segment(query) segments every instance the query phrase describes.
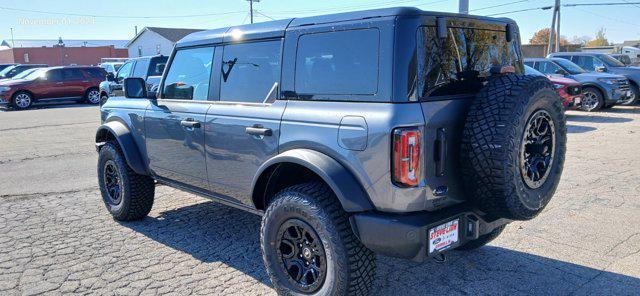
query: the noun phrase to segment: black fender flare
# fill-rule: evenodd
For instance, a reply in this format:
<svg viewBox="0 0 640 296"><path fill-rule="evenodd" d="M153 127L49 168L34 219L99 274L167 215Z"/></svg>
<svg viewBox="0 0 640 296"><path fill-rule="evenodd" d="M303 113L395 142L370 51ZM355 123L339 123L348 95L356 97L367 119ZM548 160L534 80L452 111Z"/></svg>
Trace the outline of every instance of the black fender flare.
<svg viewBox="0 0 640 296"><path fill-rule="evenodd" d="M97 130L95 141L98 149L109 138L109 134L115 138L119 145L125 157L127 163L136 174L149 175L138 147L128 127L124 124L118 121L111 121L101 125Z"/></svg>
<svg viewBox="0 0 640 296"><path fill-rule="evenodd" d="M362 212L374 209L365 190L362 187L359 181L341 164L333 158L323 153L314 150L306 149L292 149L275 156L270 159L261 165L253 179L252 184L252 197L259 193L255 192L257 184L261 176L271 168L276 165L284 163L293 163L304 167L312 171L320 177L333 191L346 212Z"/></svg>

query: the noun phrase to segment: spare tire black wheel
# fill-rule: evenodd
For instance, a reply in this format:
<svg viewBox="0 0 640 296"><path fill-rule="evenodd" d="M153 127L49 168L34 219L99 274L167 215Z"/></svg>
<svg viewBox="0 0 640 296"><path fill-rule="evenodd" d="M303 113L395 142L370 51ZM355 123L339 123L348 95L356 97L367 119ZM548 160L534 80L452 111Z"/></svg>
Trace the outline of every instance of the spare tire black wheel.
<svg viewBox="0 0 640 296"><path fill-rule="evenodd" d="M471 104L464 129L461 150L461 166L469 197L478 208L497 218L501 217L516 220L528 220L539 214L549 202L558 185L564 164L566 145L566 121L560 100L549 81L544 77L508 74L501 76L492 77Z"/></svg>

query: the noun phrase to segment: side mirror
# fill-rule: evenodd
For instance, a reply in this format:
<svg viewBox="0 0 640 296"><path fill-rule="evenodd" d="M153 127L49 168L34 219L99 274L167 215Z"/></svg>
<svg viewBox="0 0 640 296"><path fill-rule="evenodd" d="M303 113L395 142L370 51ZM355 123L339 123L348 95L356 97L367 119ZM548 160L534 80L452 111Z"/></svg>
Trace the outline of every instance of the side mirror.
<svg viewBox="0 0 640 296"><path fill-rule="evenodd" d="M125 78L123 85L124 93L126 98L147 98L148 94L147 95L146 82L141 78Z"/></svg>
<svg viewBox="0 0 640 296"><path fill-rule="evenodd" d="M598 67L595 68L596 72L605 72L607 71L606 67L602 66Z"/></svg>
<svg viewBox="0 0 640 296"><path fill-rule="evenodd" d="M108 72L106 76L106 80L109 81L113 81L115 80L115 76L112 72Z"/></svg>

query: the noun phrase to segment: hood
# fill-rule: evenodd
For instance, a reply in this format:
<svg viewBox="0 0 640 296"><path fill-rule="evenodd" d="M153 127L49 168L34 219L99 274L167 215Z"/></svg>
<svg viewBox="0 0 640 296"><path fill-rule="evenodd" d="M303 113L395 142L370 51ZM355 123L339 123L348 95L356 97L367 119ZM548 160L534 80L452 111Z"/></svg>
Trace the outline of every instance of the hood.
<svg viewBox="0 0 640 296"><path fill-rule="evenodd" d="M580 82L594 82L598 80L596 79L603 78L610 78L621 79L625 79L625 77L620 75L610 74L612 73L591 72L586 72L588 73L584 73L572 75L570 77Z"/></svg>
<svg viewBox="0 0 640 296"><path fill-rule="evenodd" d="M5 80L0 80L0 86L13 86L31 82L33 80L19 79L7 79Z"/></svg>
<svg viewBox="0 0 640 296"><path fill-rule="evenodd" d="M637 82L640 82L640 67L637 67L633 66L631 67L610 67L609 69L610 73L622 75L626 76L628 78Z"/></svg>
<svg viewBox="0 0 640 296"><path fill-rule="evenodd" d="M579 84L579 82L573 79L554 75L547 75L548 79L553 83L562 84L564 85Z"/></svg>

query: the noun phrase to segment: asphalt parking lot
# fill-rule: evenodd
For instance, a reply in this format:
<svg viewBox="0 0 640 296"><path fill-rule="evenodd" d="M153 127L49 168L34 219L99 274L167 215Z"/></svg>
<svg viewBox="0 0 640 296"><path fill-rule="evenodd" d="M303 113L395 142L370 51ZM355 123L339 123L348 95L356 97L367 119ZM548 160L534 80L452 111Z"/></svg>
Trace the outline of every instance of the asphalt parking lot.
<svg viewBox="0 0 640 296"><path fill-rule="evenodd" d="M45 107L21 112L0 112L0 295L60 294L65 293L83 294L136 295L174 294L243 295L274 294L263 267L259 245L259 217L163 186L158 188L154 208L148 218L138 222L120 223L113 220L104 208L97 188L94 132L99 123L98 107L72 104ZM430 261L418 263L379 256L375 295L455 295L459 294L522 295L640 295L640 166L640 107L619 107L599 113L568 112L568 152L564 173L558 191L546 210L535 220L510 224L504 234L488 246L472 252L452 252L445 263Z"/></svg>

